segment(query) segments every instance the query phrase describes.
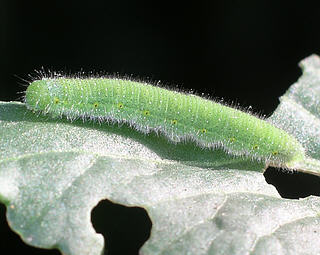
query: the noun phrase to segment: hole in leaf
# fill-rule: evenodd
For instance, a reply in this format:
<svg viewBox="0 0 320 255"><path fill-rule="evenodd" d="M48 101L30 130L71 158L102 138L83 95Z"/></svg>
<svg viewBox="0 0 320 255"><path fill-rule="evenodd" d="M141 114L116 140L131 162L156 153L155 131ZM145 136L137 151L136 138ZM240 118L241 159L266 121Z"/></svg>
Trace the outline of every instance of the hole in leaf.
<svg viewBox="0 0 320 255"><path fill-rule="evenodd" d="M290 172L281 170L277 168L269 167L264 173L265 178L267 183L271 184L276 187L276 188L279 193L283 198L296 199L307 197L311 195L320 196L320 177L314 175L298 172Z"/></svg>
<svg viewBox="0 0 320 255"><path fill-rule="evenodd" d="M4 255L6 250L8 254L21 254L44 255L61 255L61 253L56 249L51 249L51 250L36 248L28 245L24 243L18 235L10 229L7 222L5 213L6 211L4 204L0 204L0 253Z"/></svg>
<svg viewBox="0 0 320 255"><path fill-rule="evenodd" d="M141 247L145 242L149 238L152 224L150 219L145 209L138 207L128 207L113 203L107 200L103 200L92 210L91 219L93 225L96 231L104 236L105 242L105 254L112 255L119 254L138 254Z"/></svg>

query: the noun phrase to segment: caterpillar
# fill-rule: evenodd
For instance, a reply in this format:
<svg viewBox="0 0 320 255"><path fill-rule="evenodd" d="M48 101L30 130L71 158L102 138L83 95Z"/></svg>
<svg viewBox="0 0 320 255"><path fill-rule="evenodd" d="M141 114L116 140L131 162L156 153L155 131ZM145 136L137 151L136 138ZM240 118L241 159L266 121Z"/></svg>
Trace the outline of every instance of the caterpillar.
<svg viewBox="0 0 320 255"><path fill-rule="evenodd" d="M45 114L67 118L72 121L76 119L91 120L112 123L126 123L133 128L144 133L155 132L163 134L171 141L175 143L190 140L195 142L198 146L206 148L221 148L231 155L247 157L257 161L264 162L269 166L288 168L294 166L296 162L301 162L305 157L304 147L292 136L283 130L276 127L264 120L243 111L194 95L170 90L149 84L126 79L110 78L72 78L58 77L56 78L44 78L31 82L26 91L24 100L28 109Z"/></svg>

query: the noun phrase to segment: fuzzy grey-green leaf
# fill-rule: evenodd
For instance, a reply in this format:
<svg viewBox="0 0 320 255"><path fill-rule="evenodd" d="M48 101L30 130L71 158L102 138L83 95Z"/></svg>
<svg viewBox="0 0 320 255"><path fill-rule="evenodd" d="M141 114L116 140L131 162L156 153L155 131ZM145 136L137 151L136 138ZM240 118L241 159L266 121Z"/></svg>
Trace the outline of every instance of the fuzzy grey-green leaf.
<svg viewBox="0 0 320 255"><path fill-rule="evenodd" d="M296 137L299 142L304 146L306 153L310 158L301 163L300 167L296 168L300 171L306 172L320 176L320 103L320 57L313 55L300 62L300 65L303 70L303 74L296 83L292 85L284 95L280 99L281 102L274 113L269 119L273 124L285 130L289 133Z"/></svg>
<svg viewBox="0 0 320 255"><path fill-rule="evenodd" d="M32 245L47 248L57 247L65 254L100 254L103 244L102 236L95 233L90 222L90 210L102 199L109 199L114 202L129 206L140 206L146 209L153 223L151 237L142 249L143 254L218 254L223 253L242 254L252 250L258 255L270 250L267 236L274 237L273 231L296 221L303 222L307 218L316 225L320 206L318 198L310 198L300 201L282 200L273 187L265 183L263 176L257 170L262 170L262 166L246 165L248 170L225 170L226 166L218 170L208 166L208 162L202 167L192 166L189 161L174 161L161 158L158 153L149 149L152 144L149 139L144 140L138 134L132 138L126 137L125 132L120 134L116 131L127 129L114 127L114 133L109 129L101 129L89 125L73 124L28 115L21 104L11 103L2 105L0 128L3 151L0 163L0 188L1 200L7 204L7 216L12 228L20 234L24 241ZM295 242L311 253L317 251L316 246L310 247L309 242L299 242L298 236L301 232L293 232L279 240L280 245L291 240L291 236L296 236ZM310 223L305 231L311 234L314 228ZM170 150L170 144L166 144L164 139L163 147ZM317 237L309 241L318 242ZM154 141L161 145L161 139ZM143 146L142 141L150 141Z"/></svg>

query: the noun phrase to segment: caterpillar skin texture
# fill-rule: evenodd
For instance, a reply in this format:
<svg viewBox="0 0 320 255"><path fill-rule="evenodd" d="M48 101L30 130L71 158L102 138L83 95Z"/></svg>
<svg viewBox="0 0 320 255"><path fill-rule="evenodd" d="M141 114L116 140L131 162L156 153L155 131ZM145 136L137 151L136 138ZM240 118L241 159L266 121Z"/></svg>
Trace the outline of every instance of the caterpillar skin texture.
<svg viewBox="0 0 320 255"><path fill-rule="evenodd" d="M28 109L60 117L64 116L70 120L80 119L103 121L114 123L127 123L132 127L144 133L154 131L164 134L170 141L179 142L192 139L199 147L221 148L231 155L248 157L253 160L262 161L268 165L287 168L304 159L305 155L304 148L296 139L284 131L263 120L242 111L190 94L186 94L161 88L147 84L124 79L94 78L83 79L75 78L45 78L32 82L26 90L25 101Z"/></svg>

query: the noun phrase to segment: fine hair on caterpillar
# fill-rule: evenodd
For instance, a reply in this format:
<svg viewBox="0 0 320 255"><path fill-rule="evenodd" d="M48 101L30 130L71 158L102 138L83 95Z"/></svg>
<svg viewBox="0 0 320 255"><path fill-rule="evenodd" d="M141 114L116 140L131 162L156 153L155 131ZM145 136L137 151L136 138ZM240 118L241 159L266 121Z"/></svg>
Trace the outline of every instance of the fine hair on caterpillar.
<svg viewBox="0 0 320 255"><path fill-rule="evenodd" d="M97 122L126 123L131 127L143 133L155 132L163 134L169 140L175 143L189 140L204 148L221 148L231 155L244 157L263 162L268 166L282 167L287 169L304 160L305 152L301 144L292 136L283 130L254 115L226 105L192 94L170 90L144 82L126 78L104 77L68 77L53 74L46 77L37 79L31 82L26 91L24 100L28 109L43 114L62 117L72 120L80 118L84 120L93 120Z"/></svg>

